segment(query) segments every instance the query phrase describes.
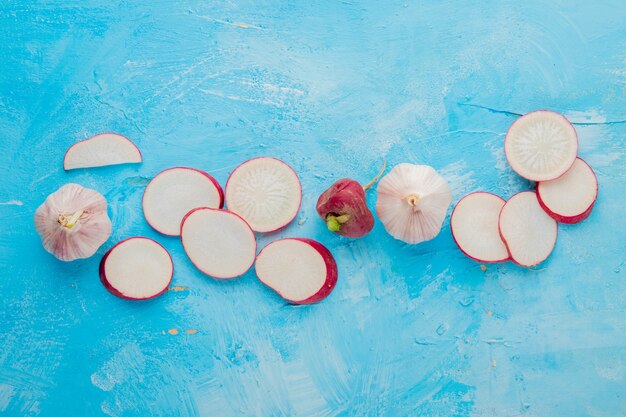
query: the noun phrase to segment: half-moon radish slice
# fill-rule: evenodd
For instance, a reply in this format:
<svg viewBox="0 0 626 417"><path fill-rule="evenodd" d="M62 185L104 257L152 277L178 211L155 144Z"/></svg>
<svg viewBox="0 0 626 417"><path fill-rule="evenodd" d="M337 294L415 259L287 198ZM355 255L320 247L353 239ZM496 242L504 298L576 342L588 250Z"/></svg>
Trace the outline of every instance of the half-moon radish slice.
<svg viewBox="0 0 626 417"><path fill-rule="evenodd" d="M64 159L64 169L68 170L80 168L87 168L130 163L138 163L142 162L142 156L136 145L127 138L121 135L113 133L102 133L94 136L90 138L76 143L69 148L66 153Z"/></svg>

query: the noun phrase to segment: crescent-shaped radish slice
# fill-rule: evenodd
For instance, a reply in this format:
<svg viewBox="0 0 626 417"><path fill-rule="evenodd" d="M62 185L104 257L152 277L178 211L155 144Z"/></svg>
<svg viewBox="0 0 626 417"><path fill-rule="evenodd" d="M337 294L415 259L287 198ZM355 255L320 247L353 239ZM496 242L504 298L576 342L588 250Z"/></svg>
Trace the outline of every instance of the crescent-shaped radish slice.
<svg viewBox="0 0 626 417"><path fill-rule="evenodd" d="M64 159L64 170L70 170L80 168L87 168L132 163L138 163L142 162L142 155L136 145L127 138L121 135L113 133L102 133L94 136L90 138L76 143L69 148L66 153Z"/></svg>

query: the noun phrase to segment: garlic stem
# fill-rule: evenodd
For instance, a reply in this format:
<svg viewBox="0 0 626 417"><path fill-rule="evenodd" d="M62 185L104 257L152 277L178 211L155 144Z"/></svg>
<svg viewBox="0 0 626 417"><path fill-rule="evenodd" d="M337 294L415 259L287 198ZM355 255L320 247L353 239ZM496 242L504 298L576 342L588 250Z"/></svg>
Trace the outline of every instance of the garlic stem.
<svg viewBox="0 0 626 417"><path fill-rule="evenodd" d="M420 200L420 197L416 194L410 194L404 198L408 204L414 207L415 207L419 204Z"/></svg>
<svg viewBox="0 0 626 417"><path fill-rule="evenodd" d="M64 227L70 229L74 227L76 223L83 214L85 210L78 210L72 214L68 219L67 214L60 214L58 218L58 222Z"/></svg>
<svg viewBox="0 0 626 417"><path fill-rule="evenodd" d="M386 161L385 158L383 161L383 165L376 177L363 186L364 191L366 191L369 189L380 179L386 168Z"/></svg>

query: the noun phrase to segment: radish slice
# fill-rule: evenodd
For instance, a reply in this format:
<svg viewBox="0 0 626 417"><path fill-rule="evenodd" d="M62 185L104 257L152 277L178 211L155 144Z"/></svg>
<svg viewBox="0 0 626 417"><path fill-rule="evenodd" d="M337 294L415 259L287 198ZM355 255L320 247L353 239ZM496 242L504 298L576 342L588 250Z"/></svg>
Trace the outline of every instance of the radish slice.
<svg viewBox="0 0 626 417"><path fill-rule="evenodd" d="M226 202L227 208L245 219L253 230L259 232L268 232L277 230L285 226L295 218L300 206L302 195L301 185L297 175L291 167L278 159L267 157L262 157L249 160L240 165L231 173L226 186Z"/></svg>
<svg viewBox="0 0 626 417"><path fill-rule="evenodd" d="M540 205L551 217L560 222L570 224L577 223L587 218L592 210L598 194L598 184L597 179L592 169L586 162L578 157L571 168L562 176L554 180L539 182L537 185L537 197Z"/></svg>
<svg viewBox="0 0 626 417"><path fill-rule="evenodd" d="M509 199L500 212L499 225L500 234L508 250L512 260L519 265L528 267L537 265L547 259L553 249L556 242L558 227L556 221L546 214L539 204L535 193L531 191L525 191L517 194Z"/></svg>
<svg viewBox="0 0 626 417"><path fill-rule="evenodd" d="M227 210L218 210L204 207L192 210L184 217L181 227L181 238L184 249L192 263L203 273L218 279L228 279L242 275L249 270L254 262L256 251L256 241L254 233L246 222L241 217Z"/></svg>
<svg viewBox="0 0 626 417"><path fill-rule="evenodd" d="M138 163L142 162L142 156L138 148L127 138L118 134L112 133L104 133L76 143L69 148L66 153L64 159L64 169L68 170L80 168L84 168L97 167L129 163Z"/></svg>
<svg viewBox="0 0 626 417"><path fill-rule="evenodd" d="M296 304L310 304L318 302L327 297L332 291L336 284L338 273L336 262L328 249L318 242L310 239L300 238L285 238L269 243L257 256L255 267L256 273L260 281L276 292L285 299Z"/></svg>
<svg viewBox="0 0 626 417"><path fill-rule="evenodd" d="M145 219L154 229L163 234L177 237L180 233L181 221L188 212L195 208L202 207L219 208L223 207L223 192L217 181L208 173L192 168L177 167L164 170L155 176L146 187L142 202Z"/></svg>
<svg viewBox="0 0 626 417"><path fill-rule="evenodd" d="M577 155L578 143L576 131L569 121L563 116L554 112L541 110L529 113L521 117L512 124L507 132L504 144L506 158L514 171L524 178L534 181L543 181L555 179L564 174L572 165Z"/></svg>
<svg viewBox="0 0 626 417"><path fill-rule="evenodd" d="M166 291L172 279L173 273L173 265L171 257L165 248L153 240L145 237L131 237L120 242L113 246L102 258L99 269L101 281L108 291L121 298L133 300L141 300L153 298Z"/></svg>
<svg viewBox="0 0 626 417"><path fill-rule="evenodd" d="M467 256L477 261L487 263L508 261L509 255L505 245L500 236L498 224L500 211L505 204L505 200L493 194L485 192L476 192L467 195L460 200L455 207L451 216L450 223L454 241L462 252Z"/></svg>

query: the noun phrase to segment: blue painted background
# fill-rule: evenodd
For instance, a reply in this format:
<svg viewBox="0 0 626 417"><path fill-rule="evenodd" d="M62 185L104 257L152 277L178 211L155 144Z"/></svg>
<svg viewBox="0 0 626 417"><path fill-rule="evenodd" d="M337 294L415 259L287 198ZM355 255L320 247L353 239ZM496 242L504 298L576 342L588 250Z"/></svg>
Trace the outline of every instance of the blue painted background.
<svg viewBox="0 0 626 417"><path fill-rule="evenodd" d="M265 0L217 1L3 1L0 8L0 415L13 416L499 416L626 416L626 286L625 261L626 7L622 1L287 1ZM510 171L503 154L504 133L517 114L544 108L562 112L577 124L581 155L596 170L600 185L599 200L590 218L580 225L560 227L558 243L549 261L529 271L507 263L482 269L455 248L447 219L440 235L430 242L410 247L392 239L378 222L369 237L349 241L328 233L314 211L317 195L335 180L346 175L365 182L377 172L382 161L425 163L437 168L451 184L455 202L467 192L484 189L507 197L530 186ZM177 164L205 169L223 183L238 163L261 154L279 157L292 165L300 175L304 192L303 207L294 223L277 234L259 237L259 247L280 236L305 236L320 240L335 254L341 275L335 291L320 305L297 307L287 305L257 281L252 270L240 279L221 283L200 274L188 261L178 240L157 235L144 221L139 202L147 180L161 170ZM92 259L62 264L44 251L33 228L33 213L46 196L66 182L76 182L106 194L114 227L111 238ZM118 240L138 234L158 239L174 256L176 290L150 302L127 302L111 296L101 285L96 271L101 255ZM143 165L63 172L62 157L72 143L103 131L121 132L136 142L145 156Z"/></svg>

